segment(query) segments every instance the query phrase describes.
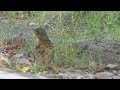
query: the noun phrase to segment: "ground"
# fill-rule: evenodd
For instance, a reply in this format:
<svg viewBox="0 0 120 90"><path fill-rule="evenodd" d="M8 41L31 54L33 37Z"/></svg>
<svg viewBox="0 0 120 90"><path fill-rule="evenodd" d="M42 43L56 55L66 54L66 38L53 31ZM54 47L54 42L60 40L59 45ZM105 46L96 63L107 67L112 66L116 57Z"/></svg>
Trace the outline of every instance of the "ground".
<svg viewBox="0 0 120 90"><path fill-rule="evenodd" d="M38 79L36 78L50 79L48 78L57 79L108 79L116 79L120 78L120 67L119 62L120 54L120 50L119 45L120 47L120 42L115 40L110 42L104 41L100 41L88 39L80 39L77 37L78 41L73 38L68 38L65 33L61 33L64 32L60 29L58 29L62 27L58 24L56 26L54 22L58 23L58 21L60 17L58 17L57 12L54 18L53 16L53 19L47 20L44 23L45 29L50 39L54 44L53 43L55 50L55 62L53 66L47 65L49 66L42 65L38 67L33 67L34 65L34 55L33 55L36 45L40 44L39 39L34 35L32 30L38 26L35 20L33 19L25 20L16 18L19 19L13 23L9 23L9 21L5 19L1 19L0 26L1 24L1 36L0 57L0 78L20 78L29 78L33 79L34 78ZM4 46L2 42L7 42L11 41L11 38L14 42L15 37L19 37L17 36L23 33L23 38L25 38L25 42L23 43L18 38L17 41L12 44L14 45L6 46L8 48L9 48L10 53L3 51L5 50L5 46ZM70 32L69 30L66 26L66 21L65 23L66 18L62 19L63 23L63 27L65 27L66 32L68 36L72 35L76 35L74 28ZM71 24L71 20L68 20L67 23ZM13 48L15 50L12 54L12 56L10 56L11 52L13 52ZM16 49L18 46L22 48ZM6 74L10 77L7 77L5 73L8 73ZM53 26L49 27L49 24ZM72 46L75 48L70 48ZM11 27L6 27L6 26L10 26ZM11 32L10 34L9 36L9 32ZM22 43L22 45L18 44Z"/></svg>

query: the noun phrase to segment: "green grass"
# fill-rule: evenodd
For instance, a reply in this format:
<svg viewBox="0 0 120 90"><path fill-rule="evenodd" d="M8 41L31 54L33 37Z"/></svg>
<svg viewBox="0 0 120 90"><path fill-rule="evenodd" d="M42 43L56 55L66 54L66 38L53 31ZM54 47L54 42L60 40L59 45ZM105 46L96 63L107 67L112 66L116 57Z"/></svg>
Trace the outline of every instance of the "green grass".
<svg viewBox="0 0 120 90"><path fill-rule="evenodd" d="M68 14L69 17L66 23L62 24L64 16L62 11L50 11L42 11L36 12L38 11L32 11L30 16L27 12L28 11L24 11L19 15L23 16L25 21L29 21L33 19L37 25L37 27L42 26L44 25L45 21L52 18L57 15L58 15L59 19L58 21L53 21L49 24L49 28L48 33L49 37L53 39L53 41L55 49L55 64L60 67L73 67L78 64L78 65L85 66L85 67L88 66L89 68L91 61L92 63L93 58L95 58L95 55L93 56L89 53L90 58L88 58L88 53L86 53L87 51L78 58L76 50L73 44L77 41L80 40L84 40L88 39L95 40L99 40L109 42L113 40L119 40L120 38L120 12L116 11L91 11L80 13L80 11L77 12L73 11L69 11ZM23 50L27 53L28 53L31 51L33 51L36 44L37 43L36 38L33 34L30 40L30 38L26 36L27 42L25 42L23 46ZM11 23L13 20L15 24L15 18L16 16L15 11L9 11L8 20L9 20L8 29L8 33L7 31L6 36L8 39L9 37L7 36L11 35L10 33L10 29ZM58 27L57 30L53 30L53 26L57 26ZM26 29L26 34L27 33L31 30L28 29L28 31ZM27 24L25 30L26 28L30 26ZM69 20L69 19L70 18L72 19ZM1 32L1 28L0 30ZM5 37L4 38L1 39L4 39Z"/></svg>

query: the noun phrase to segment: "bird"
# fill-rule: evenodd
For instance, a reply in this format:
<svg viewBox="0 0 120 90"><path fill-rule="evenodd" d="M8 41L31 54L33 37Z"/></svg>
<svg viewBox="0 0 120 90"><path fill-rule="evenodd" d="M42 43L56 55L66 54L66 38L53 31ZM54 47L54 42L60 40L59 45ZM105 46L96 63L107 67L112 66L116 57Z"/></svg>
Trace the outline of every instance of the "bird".
<svg viewBox="0 0 120 90"><path fill-rule="evenodd" d="M46 31L44 31L46 30L41 27L40 28L37 28L33 29L33 32L38 39L38 43L35 48L35 61L36 65L45 64L49 64L53 62L54 60L54 48L53 41L52 43L48 36Z"/></svg>

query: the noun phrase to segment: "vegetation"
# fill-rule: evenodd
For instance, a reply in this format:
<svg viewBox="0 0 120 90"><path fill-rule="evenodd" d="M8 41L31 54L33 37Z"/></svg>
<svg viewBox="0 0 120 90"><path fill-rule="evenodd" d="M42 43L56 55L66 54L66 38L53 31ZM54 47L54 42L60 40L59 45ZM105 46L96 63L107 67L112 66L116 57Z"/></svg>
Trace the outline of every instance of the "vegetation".
<svg viewBox="0 0 120 90"><path fill-rule="evenodd" d="M13 36L11 32L11 27L14 26L14 30L17 26L17 21L22 20L27 22L24 26L23 24L25 31L24 29L26 41L23 45L22 49L25 53L29 53L34 50L35 45L36 45L37 41L36 37L33 34L29 35L28 35L31 30L32 29L30 29L32 25L28 25L33 22L37 25L34 27L45 26L45 23L50 22L50 24L47 24L48 29L47 32L49 36L54 44L55 50L55 55L54 60L55 60L54 64L59 67L74 67L79 66L90 67L91 64L90 63L93 59L96 56L90 56L92 57L88 59L86 55L88 53L82 53L78 56L77 51L78 50L74 47L74 43L78 41L85 40L96 40L104 42L110 42L114 40L119 40L120 38L120 12L118 11L71 11L64 13L61 11L19 11L21 12L13 11L5 12L1 11L0 14L4 19L2 20L8 20L8 25L7 31L2 30L2 26L0 26L0 34L1 41L8 39ZM39 68L41 72L43 68ZM54 18L55 18L55 20L51 20ZM78 57L79 57L80 55L80 58L75 58Z"/></svg>

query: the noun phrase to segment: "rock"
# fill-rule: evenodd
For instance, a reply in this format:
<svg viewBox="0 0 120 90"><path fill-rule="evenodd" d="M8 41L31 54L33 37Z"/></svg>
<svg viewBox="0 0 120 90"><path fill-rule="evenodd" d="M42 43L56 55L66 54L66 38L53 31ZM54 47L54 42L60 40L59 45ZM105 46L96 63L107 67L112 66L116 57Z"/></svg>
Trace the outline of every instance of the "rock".
<svg viewBox="0 0 120 90"><path fill-rule="evenodd" d="M119 73L115 70L114 70L111 72L115 75L117 75Z"/></svg>
<svg viewBox="0 0 120 90"><path fill-rule="evenodd" d="M70 73L72 74L68 74L68 79L75 79L79 77L80 76L82 76L80 74L76 74Z"/></svg>
<svg viewBox="0 0 120 90"><path fill-rule="evenodd" d="M113 64L114 63L120 64L119 60L120 56L119 53L120 55L120 51L119 42L118 44L114 44L114 42L109 42L111 43L106 42L102 42L93 40L80 40L82 41L77 41L74 43L76 50L76 52L79 56L81 53L85 53L89 60L90 58L91 60L91 58L88 57L94 56L96 57L93 57L92 60L99 65ZM107 68L112 68L112 69L117 67L117 65L108 65ZM91 52L93 53L88 53Z"/></svg>
<svg viewBox="0 0 120 90"><path fill-rule="evenodd" d="M23 65L31 65L31 63L29 62L30 61L24 58L21 58L18 62L18 64Z"/></svg>
<svg viewBox="0 0 120 90"><path fill-rule="evenodd" d="M68 72L64 73L60 73L56 76L62 79L83 79L84 77L78 73Z"/></svg>
<svg viewBox="0 0 120 90"><path fill-rule="evenodd" d="M118 73L119 78L120 77L120 73Z"/></svg>
<svg viewBox="0 0 120 90"><path fill-rule="evenodd" d="M80 75L75 78L76 79L84 79L84 77Z"/></svg>
<svg viewBox="0 0 120 90"><path fill-rule="evenodd" d="M68 79L68 74L66 73L60 73L56 76L59 77L61 79Z"/></svg>
<svg viewBox="0 0 120 90"><path fill-rule="evenodd" d="M90 74L86 74L85 77L87 79L95 79L94 75Z"/></svg>
<svg viewBox="0 0 120 90"><path fill-rule="evenodd" d="M38 76L41 75L48 77L52 79L84 79L84 77L78 73L69 72L63 73L54 74L49 72L49 73L45 71L43 72L41 72L37 74Z"/></svg>
<svg viewBox="0 0 120 90"><path fill-rule="evenodd" d="M113 76L113 79L120 79L120 77L118 76Z"/></svg>
<svg viewBox="0 0 120 90"><path fill-rule="evenodd" d="M44 76L39 75L38 77L41 79L50 79Z"/></svg>
<svg viewBox="0 0 120 90"><path fill-rule="evenodd" d="M23 53L20 53L13 56L16 58L22 58L24 56Z"/></svg>
<svg viewBox="0 0 120 90"><path fill-rule="evenodd" d="M49 74L45 76L48 77L52 79L54 79L58 78L58 79L60 78L56 76L58 75L54 74Z"/></svg>
<svg viewBox="0 0 120 90"><path fill-rule="evenodd" d="M75 73L81 73L81 70L75 70L74 74Z"/></svg>
<svg viewBox="0 0 120 90"><path fill-rule="evenodd" d="M97 79L112 79L113 74L109 72L98 72L100 73L97 73L93 76Z"/></svg>
<svg viewBox="0 0 120 90"><path fill-rule="evenodd" d="M105 68L114 69L118 67L118 65L116 64L107 64Z"/></svg>
<svg viewBox="0 0 120 90"><path fill-rule="evenodd" d="M120 75L120 71L118 71L118 75Z"/></svg>

